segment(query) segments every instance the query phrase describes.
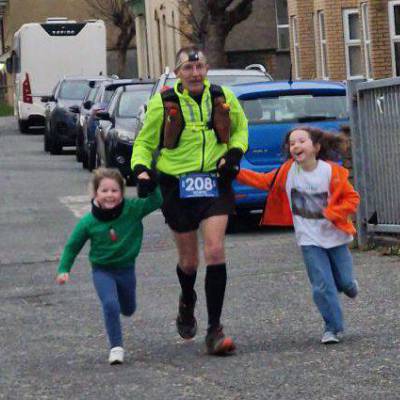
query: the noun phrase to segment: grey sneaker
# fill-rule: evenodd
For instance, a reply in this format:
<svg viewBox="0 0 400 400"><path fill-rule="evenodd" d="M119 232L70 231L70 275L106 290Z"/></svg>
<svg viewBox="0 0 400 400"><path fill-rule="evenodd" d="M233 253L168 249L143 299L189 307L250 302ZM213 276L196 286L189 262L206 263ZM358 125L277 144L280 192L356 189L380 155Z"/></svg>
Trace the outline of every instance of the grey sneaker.
<svg viewBox="0 0 400 400"><path fill-rule="evenodd" d="M332 344L339 343L340 341L338 337L335 333L330 331L326 331L323 335L321 339L321 343L324 344Z"/></svg>
<svg viewBox="0 0 400 400"><path fill-rule="evenodd" d="M343 291L344 294L350 298L354 298L358 295L359 289L359 285L357 280L354 280L353 285L349 290L347 290Z"/></svg>

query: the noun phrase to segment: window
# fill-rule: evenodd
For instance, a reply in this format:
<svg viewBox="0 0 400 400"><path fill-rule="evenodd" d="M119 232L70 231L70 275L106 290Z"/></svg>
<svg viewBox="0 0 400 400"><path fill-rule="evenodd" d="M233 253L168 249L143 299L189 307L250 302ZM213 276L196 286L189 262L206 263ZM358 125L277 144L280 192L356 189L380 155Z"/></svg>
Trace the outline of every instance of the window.
<svg viewBox="0 0 400 400"><path fill-rule="evenodd" d="M362 21L364 48L365 70L365 74L367 79L371 79L371 73L372 69L371 62L371 44L369 28L369 24L368 19L369 21L368 4L363 2L361 5Z"/></svg>
<svg viewBox="0 0 400 400"><path fill-rule="evenodd" d="M392 64L393 76L400 76L400 1L398 0L389 2L389 18L390 30L391 42L392 60Z"/></svg>
<svg viewBox="0 0 400 400"><path fill-rule="evenodd" d="M277 29L277 48L280 50L289 50L289 28L288 19L287 4L287 0L275 0L276 17Z"/></svg>
<svg viewBox="0 0 400 400"><path fill-rule="evenodd" d="M323 79L328 79L328 75L327 54L327 46L326 37L324 11L319 11L317 14L317 19L319 52L319 58L320 74Z"/></svg>
<svg viewBox="0 0 400 400"><path fill-rule="evenodd" d="M361 52L361 35L358 9L348 9L343 11L344 38L345 44L345 52L347 75L347 79L362 78L363 76L363 72Z"/></svg>
<svg viewBox="0 0 400 400"><path fill-rule="evenodd" d="M298 33L297 18L298 17L294 16L290 18L292 19L291 20L292 42L294 51L293 50L294 66L294 74L296 79L300 79L300 52L298 40Z"/></svg>
<svg viewBox="0 0 400 400"><path fill-rule="evenodd" d="M306 123L318 121L324 121L344 119L348 118L348 115L345 95L330 95L328 96L308 94L284 95L274 97L267 97L244 100L240 101L246 116L251 124L264 123Z"/></svg>
<svg viewBox="0 0 400 400"><path fill-rule="evenodd" d="M89 89L88 82L86 81L74 80L69 81L63 81L59 92L58 97L62 99L77 100L83 100L85 97Z"/></svg>

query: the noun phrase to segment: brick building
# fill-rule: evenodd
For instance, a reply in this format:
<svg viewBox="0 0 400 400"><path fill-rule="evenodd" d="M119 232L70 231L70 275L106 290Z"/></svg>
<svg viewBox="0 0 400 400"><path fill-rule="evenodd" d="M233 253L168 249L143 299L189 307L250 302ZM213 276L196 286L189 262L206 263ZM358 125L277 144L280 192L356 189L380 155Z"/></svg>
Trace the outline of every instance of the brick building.
<svg viewBox="0 0 400 400"><path fill-rule="evenodd" d="M298 79L313 79L317 78L339 80L353 79L358 78L377 79L400 75L400 0L288 0L288 9L291 45L291 57L293 68L293 76Z"/></svg>

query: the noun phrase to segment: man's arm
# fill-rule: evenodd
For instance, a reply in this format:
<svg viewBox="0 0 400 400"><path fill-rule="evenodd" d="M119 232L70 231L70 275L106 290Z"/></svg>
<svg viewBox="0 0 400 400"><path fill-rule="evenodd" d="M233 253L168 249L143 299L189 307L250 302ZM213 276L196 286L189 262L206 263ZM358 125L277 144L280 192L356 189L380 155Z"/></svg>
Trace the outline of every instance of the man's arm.
<svg viewBox="0 0 400 400"><path fill-rule="evenodd" d="M160 94L156 94L149 102L145 117L143 126L136 139L133 146L131 161L131 169L134 170L137 165L141 165L149 169L151 168L153 154L159 145L160 135L164 114L164 109Z"/></svg>
<svg viewBox="0 0 400 400"><path fill-rule="evenodd" d="M234 148L240 149L244 154L247 150L248 146L248 122L244 112L238 100L231 90L224 87L224 91L226 100L230 107L230 113L231 125L230 140L228 146L228 150Z"/></svg>

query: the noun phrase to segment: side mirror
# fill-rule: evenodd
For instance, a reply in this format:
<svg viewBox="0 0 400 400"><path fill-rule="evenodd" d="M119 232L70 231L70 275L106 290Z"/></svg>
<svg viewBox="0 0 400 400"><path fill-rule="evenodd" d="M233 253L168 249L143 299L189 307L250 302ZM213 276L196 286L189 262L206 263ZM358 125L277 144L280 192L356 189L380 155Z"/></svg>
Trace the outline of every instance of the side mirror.
<svg viewBox="0 0 400 400"><path fill-rule="evenodd" d="M73 113L78 114L80 113L80 107L78 105L74 105L69 107L69 111Z"/></svg>
<svg viewBox="0 0 400 400"><path fill-rule="evenodd" d="M7 57L6 64L6 70L10 75L13 71L13 66L12 59L10 56L8 59Z"/></svg>
<svg viewBox="0 0 400 400"><path fill-rule="evenodd" d="M111 117L109 113L105 111L99 111L94 115L96 115L96 119L104 120L109 121L111 121Z"/></svg>
<svg viewBox="0 0 400 400"><path fill-rule="evenodd" d="M83 107L87 110L91 110L89 109L91 108L93 104L92 101L88 100L83 103Z"/></svg>
<svg viewBox="0 0 400 400"><path fill-rule="evenodd" d="M54 96L55 95L50 95L52 96L42 96L41 98L41 102L47 103L48 102L57 102L57 101Z"/></svg>

